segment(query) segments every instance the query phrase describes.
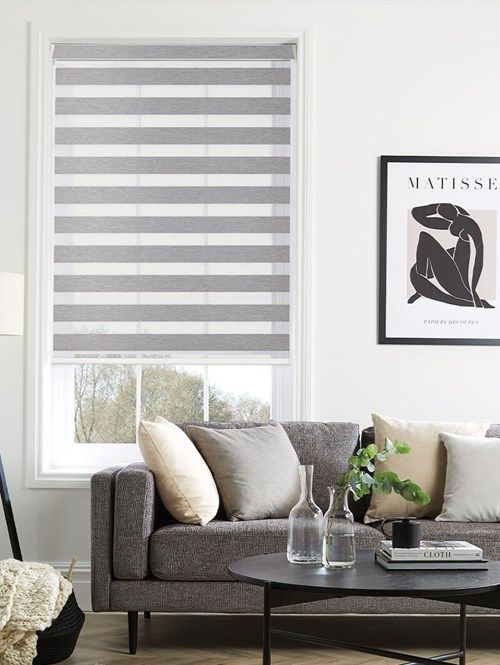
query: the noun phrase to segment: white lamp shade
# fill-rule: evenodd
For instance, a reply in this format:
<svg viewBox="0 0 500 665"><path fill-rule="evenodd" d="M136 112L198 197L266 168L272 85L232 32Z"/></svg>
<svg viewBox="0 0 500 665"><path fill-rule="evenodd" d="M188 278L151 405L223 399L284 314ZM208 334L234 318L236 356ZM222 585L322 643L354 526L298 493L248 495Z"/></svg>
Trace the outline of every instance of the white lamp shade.
<svg viewBox="0 0 500 665"><path fill-rule="evenodd" d="M23 335L24 311L24 277L22 274L6 272L0 272L0 335Z"/></svg>

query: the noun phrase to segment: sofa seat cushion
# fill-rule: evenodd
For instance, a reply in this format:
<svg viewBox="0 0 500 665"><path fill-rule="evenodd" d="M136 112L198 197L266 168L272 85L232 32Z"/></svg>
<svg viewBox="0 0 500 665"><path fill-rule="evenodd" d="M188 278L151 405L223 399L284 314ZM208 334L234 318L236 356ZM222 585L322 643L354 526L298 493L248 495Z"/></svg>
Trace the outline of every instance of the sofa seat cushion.
<svg viewBox="0 0 500 665"><path fill-rule="evenodd" d="M286 550L287 536L287 519L269 519L235 522L220 520L214 520L203 527L194 525L171 523L160 528L153 533L150 540L150 568L153 575L160 579L174 581L192 580L211 581L226 581L231 579L227 569L231 562L245 557L267 553L274 553ZM356 543L358 548L373 548L383 536L377 529L355 522Z"/></svg>

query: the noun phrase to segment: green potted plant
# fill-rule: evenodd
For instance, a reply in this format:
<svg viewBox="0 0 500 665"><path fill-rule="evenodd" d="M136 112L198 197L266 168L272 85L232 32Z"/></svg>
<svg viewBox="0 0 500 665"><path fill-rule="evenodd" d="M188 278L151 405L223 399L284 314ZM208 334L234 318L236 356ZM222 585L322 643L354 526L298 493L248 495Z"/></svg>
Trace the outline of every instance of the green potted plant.
<svg viewBox="0 0 500 665"><path fill-rule="evenodd" d="M392 441L386 436L383 449L379 450L374 443L361 448L349 458L346 471L340 476L335 487L329 487L330 497L330 506L324 518L323 563L326 568L352 568L355 564L354 518L348 504L349 493L358 501L372 492L387 494L395 492L408 501L420 506L428 504L431 498L422 488L410 479L401 480L396 472L385 470L375 471L375 462L385 463L391 455L410 453L410 446L404 442Z"/></svg>

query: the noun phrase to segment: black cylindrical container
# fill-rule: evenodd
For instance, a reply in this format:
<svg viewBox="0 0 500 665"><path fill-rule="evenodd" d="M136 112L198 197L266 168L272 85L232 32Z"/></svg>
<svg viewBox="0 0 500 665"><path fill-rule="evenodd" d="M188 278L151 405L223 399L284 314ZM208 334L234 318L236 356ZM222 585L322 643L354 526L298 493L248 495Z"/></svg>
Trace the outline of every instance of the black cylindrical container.
<svg viewBox="0 0 500 665"><path fill-rule="evenodd" d="M418 548L420 545L420 522L409 518L403 518L396 520L387 520L382 523L381 528L385 535L389 535L384 531L384 527L387 522L392 522L392 548L403 548L407 549L412 548Z"/></svg>

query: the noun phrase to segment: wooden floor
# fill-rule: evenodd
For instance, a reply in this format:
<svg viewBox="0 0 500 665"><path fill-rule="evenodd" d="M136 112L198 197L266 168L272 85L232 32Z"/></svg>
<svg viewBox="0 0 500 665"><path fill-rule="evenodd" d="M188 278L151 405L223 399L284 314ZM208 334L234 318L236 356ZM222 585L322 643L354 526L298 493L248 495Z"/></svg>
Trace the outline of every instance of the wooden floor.
<svg viewBox="0 0 500 665"><path fill-rule="evenodd" d="M171 665L260 665L260 618L255 616L178 616L154 614L150 621L139 618L139 649L136 656L129 656L127 650L127 615L113 614L88 614L76 651L66 663L70 665L153 665L161 663ZM356 641L415 654L430 655L452 651L457 645L457 621L451 617L274 617L274 626L349 641ZM399 662L364 654L295 643L276 639L273 644L273 665L323 665L330 662L335 665L387 665ZM468 626L469 640L468 665L500 665L500 617L470 617Z"/></svg>

